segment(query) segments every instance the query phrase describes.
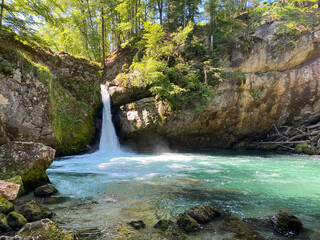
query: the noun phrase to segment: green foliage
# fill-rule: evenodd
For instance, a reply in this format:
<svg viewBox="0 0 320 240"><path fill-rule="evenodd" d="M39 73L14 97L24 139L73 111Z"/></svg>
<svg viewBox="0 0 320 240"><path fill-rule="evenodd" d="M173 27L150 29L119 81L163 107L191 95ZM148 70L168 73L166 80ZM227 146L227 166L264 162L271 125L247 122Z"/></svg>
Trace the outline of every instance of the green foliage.
<svg viewBox="0 0 320 240"><path fill-rule="evenodd" d="M13 68L12 64L5 59L0 56L0 72L2 72L6 74L9 74L13 72Z"/></svg>
<svg viewBox="0 0 320 240"><path fill-rule="evenodd" d="M250 91L250 95L254 97L253 98L256 100L259 99L261 92L260 90L256 91Z"/></svg>
<svg viewBox="0 0 320 240"><path fill-rule="evenodd" d="M34 62L30 57L30 56L20 51L18 52L26 61L23 71L27 73L32 72L34 75L36 77L41 81L44 83L48 83L51 78L52 78L51 73L48 67L38 62Z"/></svg>
<svg viewBox="0 0 320 240"><path fill-rule="evenodd" d="M123 80L129 81L132 86L143 87L150 86L153 94L158 95L163 99L168 100L172 111L184 108L196 108L200 110L205 108L213 94L210 86L206 86L203 81L203 71L199 70L198 61L194 63L194 54L201 59L205 59L207 50L203 44L199 44L197 40L193 35L194 26L191 21L185 28L179 28L177 32L171 34L165 38L163 27L158 24L150 24L149 22L145 28L145 32L140 43L141 49L145 49L143 57L136 57L130 67L130 71L126 74L122 73L119 77Z"/></svg>

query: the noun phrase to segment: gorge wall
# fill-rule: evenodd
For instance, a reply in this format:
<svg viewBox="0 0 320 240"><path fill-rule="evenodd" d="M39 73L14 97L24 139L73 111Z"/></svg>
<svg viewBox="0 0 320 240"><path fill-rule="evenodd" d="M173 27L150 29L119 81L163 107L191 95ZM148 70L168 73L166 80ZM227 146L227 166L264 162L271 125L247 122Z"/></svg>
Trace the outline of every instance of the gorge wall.
<svg viewBox="0 0 320 240"><path fill-rule="evenodd" d="M130 87L122 88L115 86L109 87L114 105L118 110L118 124L119 134L123 142L130 141L135 142L139 148L155 145L160 140L166 142L171 146L184 149L215 148L227 148L243 146L256 141L267 140L268 136L284 126L300 127L316 123L320 120L320 33L316 28L312 31L303 33L293 44L275 34L275 29L278 23L265 24L251 34L254 44L250 51L243 51L240 46L234 46L229 52L225 66L229 71L241 73L241 77L233 77L221 80L214 88L214 96L209 105L204 111L188 110L183 110L179 112L168 113L165 102L155 96L147 96L141 93L141 99L133 98L129 101L128 96L132 95ZM320 145L317 140L311 147L318 151ZM290 148L293 149L298 145L294 143ZM108 82L113 79L104 79Z"/></svg>
<svg viewBox="0 0 320 240"><path fill-rule="evenodd" d="M101 108L100 89L100 79L99 66L84 59L76 58L66 53L55 54L35 46L27 45L18 40L16 35L3 32L0 37L0 145L13 141L30 141L43 143L56 149L58 155L66 155L88 150L96 132L96 127L94 123L94 118Z"/></svg>

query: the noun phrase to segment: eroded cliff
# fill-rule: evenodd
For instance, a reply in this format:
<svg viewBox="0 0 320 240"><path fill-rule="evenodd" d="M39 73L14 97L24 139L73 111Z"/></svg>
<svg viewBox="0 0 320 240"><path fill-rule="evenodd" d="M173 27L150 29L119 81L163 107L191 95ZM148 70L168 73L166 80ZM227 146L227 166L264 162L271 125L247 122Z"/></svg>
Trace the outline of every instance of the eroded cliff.
<svg viewBox="0 0 320 240"><path fill-rule="evenodd" d="M86 60L73 57L66 53L55 54L35 46L27 45L18 40L14 34L2 33L0 40L0 139L0 145L12 141L31 141L43 143L56 149L58 154L66 155L88 150L95 134L96 128L94 122L94 117L101 105L99 82L100 81L99 66Z"/></svg>
<svg viewBox="0 0 320 240"><path fill-rule="evenodd" d="M230 49L229 61L225 64L230 71L235 72L232 77L221 79L214 88L214 95L208 107L203 111L192 110L188 109L171 113L167 111L167 103L156 96L145 98L122 105L119 109L120 120L118 122L119 134L123 141L133 140L139 147L152 146L154 142L160 139L169 144L169 146L185 149L194 148L229 148L263 140L267 140L269 136L275 132L282 135L278 130L285 126L296 128L316 123L320 120L320 90L319 85L320 57L320 35L318 29L303 33L296 41L294 45L284 42L285 40L274 33L278 22L265 24L252 33L253 45L250 51L244 52L239 45ZM120 89L116 86L110 86L110 90L114 103L119 102L121 94L126 94L131 89ZM320 147L319 142L306 138L306 143L317 152ZM285 146L293 150L302 141L297 141Z"/></svg>

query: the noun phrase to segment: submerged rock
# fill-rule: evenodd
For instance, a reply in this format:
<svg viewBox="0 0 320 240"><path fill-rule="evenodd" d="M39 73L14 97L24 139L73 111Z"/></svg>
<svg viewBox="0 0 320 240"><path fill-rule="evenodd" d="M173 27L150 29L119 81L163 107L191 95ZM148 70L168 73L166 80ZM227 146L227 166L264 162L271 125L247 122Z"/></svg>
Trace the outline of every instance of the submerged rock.
<svg viewBox="0 0 320 240"><path fill-rule="evenodd" d="M44 219L42 220L26 224L17 234L18 235L15 236L29 239L46 240L74 240L75 238L70 233L66 232L49 219Z"/></svg>
<svg viewBox="0 0 320 240"><path fill-rule="evenodd" d="M22 206L19 212L30 222L37 221L46 218L51 218L53 214L49 209L44 208L41 206L35 201L30 201Z"/></svg>
<svg viewBox="0 0 320 240"><path fill-rule="evenodd" d="M49 197L57 193L58 193L58 191L54 186L47 184L48 185L44 185L39 187L35 189L34 194L37 197Z"/></svg>
<svg viewBox="0 0 320 240"><path fill-rule="evenodd" d="M165 230L174 225L174 224L171 220L167 220L163 219L164 220L159 220L157 224L154 225L154 228L158 229Z"/></svg>
<svg viewBox="0 0 320 240"><path fill-rule="evenodd" d="M177 221L177 225L181 228L185 230L187 232L195 232L200 230L200 229L199 225L195 219L186 214L182 214L178 220Z"/></svg>
<svg viewBox="0 0 320 240"><path fill-rule="evenodd" d="M194 219L199 223L207 223L211 221L214 217L217 217L221 215L217 209L212 206L208 205L201 205L193 207L185 213Z"/></svg>
<svg viewBox="0 0 320 240"><path fill-rule="evenodd" d="M269 223L274 229L276 231L281 234L290 235L299 234L303 226L302 222L295 216L287 212L280 210L277 215L272 217L269 219Z"/></svg>
<svg viewBox="0 0 320 240"><path fill-rule="evenodd" d="M11 201L16 199L18 195L20 189L20 185L18 184L2 181L0 179L0 197L2 197L8 200L12 200Z"/></svg>
<svg viewBox="0 0 320 240"><path fill-rule="evenodd" d="M8 223L5 215L1 213L0 214L0 232L4 232L12 230L11 229Z"/></svg>
<svg viewBox="0 0 320 240"><path fill-rule="evenodd" d="M11 202L4 198L0 197L0 213L7 214L10 212L14 210L14 206Z"/></svg>
<svg viewBox="0 0 320 240"><path fill-rule="evenodd" d="M45 171L51 164L55 156L55 150L41 143L27 142L11 142L4 145L0 146L0 179L4 179L15 176L20 175L22 178L23 183L25 187L31 189L33 188L49 182L49 179Z"/></svg>
<svg viewBox="0 0 320 240"><path fill-rule="evenodd" d="M7 217L7 221L9 225L12 229L17 230L21 229L27 222L26 218L22 215L18 213L14 212L10 212L8 216Z"/></svg>
<svg viewBox="0 0 320 240"><path fill-rule="evenodd" d="M220 224L216 224L218 225L218 229L216 231L223 233L231 233L235 235L231 238L227 238L223 240L266 240L265 238L261 236L258 232L254 231L254 227L240 219L234 219L232 218L230 219L223 220Z"/></svg>
<svg viewBox="0 0 320 240"><path fill-rule="evenodd" d="M138 229L142 229L146 227L146 224L141 220L137 221L131 221L129 224L129 225L138 230Z"/></svg>

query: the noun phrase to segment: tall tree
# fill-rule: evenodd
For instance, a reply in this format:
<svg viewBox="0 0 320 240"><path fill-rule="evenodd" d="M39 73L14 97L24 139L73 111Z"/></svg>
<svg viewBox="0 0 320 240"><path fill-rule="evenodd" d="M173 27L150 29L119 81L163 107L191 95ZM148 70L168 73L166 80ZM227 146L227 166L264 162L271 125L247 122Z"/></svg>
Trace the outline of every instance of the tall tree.
<svg viewBox="0 0 320 240"><path fill-rule="evenodd" d="M2 23L4 8L4 0L2 0L1 4L0 17L0 31L2 28Z"/></svg>

